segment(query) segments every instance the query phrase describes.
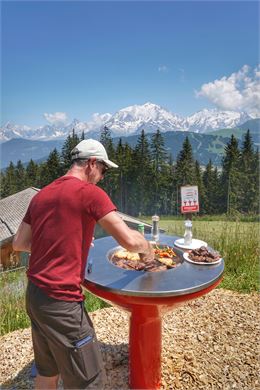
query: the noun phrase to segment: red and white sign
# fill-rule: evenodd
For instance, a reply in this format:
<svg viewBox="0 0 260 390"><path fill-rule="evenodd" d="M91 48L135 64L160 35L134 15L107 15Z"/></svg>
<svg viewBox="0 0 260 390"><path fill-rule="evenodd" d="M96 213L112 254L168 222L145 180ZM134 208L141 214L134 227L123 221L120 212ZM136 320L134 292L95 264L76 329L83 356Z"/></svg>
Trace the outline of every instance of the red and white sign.
<svg viewBox="0 0 260 390"><path fill-rule="evenodd" d="M198 190L198 186L185 186L181 187L181 213L185 213L198 212L199 210Z"/></svg>

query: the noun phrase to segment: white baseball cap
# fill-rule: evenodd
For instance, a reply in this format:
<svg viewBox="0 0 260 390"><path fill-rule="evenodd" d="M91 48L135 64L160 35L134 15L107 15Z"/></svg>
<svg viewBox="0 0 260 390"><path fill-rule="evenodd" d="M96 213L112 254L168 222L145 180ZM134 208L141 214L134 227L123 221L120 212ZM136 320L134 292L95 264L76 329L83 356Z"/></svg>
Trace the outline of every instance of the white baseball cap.
<svg viewBox="0 0 260 390"><path fill-rule="evenodd" d="M88 139L86 140L82 140L71 152L71 159L73 160L80 159L85 160L83 159L95 158L100 161L102 161L110 168L118 168L118 165L108 159L108 156L106 151L104 147L99 141L92 139Z"/></svg>

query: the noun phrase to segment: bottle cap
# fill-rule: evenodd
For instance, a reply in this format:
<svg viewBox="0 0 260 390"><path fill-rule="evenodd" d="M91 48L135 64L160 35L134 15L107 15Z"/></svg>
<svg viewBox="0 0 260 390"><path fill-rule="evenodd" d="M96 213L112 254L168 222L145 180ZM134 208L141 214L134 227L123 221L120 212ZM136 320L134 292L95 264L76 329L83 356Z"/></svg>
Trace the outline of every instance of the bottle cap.
<svg viewBox="0 0 260 390"><path fill-rule="evenodd" d="M138 223L138 230L139 232L144 233L144 224L140 223L139 225Z"/></svg>

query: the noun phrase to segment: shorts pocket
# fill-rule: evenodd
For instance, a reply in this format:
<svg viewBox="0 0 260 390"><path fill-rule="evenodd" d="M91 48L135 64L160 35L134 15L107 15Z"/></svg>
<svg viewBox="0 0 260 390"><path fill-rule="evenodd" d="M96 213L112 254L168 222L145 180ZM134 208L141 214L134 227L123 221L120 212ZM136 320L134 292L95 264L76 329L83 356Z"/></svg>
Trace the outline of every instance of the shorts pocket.
<svg viewBox="0 0 260 390"><path fill-rule="evenodd" d="M83 381L89 381L97 376L102 369L102 360L97 341L93 331L93 335L88 335L78 340L73 343L73 349L71 349L71 358L73 370L75 375L80 376Z"/></svg>

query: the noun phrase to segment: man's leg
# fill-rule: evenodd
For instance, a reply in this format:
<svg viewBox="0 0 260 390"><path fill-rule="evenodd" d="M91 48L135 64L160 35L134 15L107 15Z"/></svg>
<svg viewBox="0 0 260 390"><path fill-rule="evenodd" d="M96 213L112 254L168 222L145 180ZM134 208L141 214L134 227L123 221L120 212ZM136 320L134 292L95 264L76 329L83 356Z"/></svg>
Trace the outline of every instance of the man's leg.
<svg viewBox="0 0 260 390"><path fill-rule="evenodd" d="M85 311L83 302L57 300L48 296L36 286L31 283L29 283L30 295L28 310L32 323L32 336L36 368L39 374L36 379L35 384L37 390L42 390L57 389L57 384L58 374L60 374L63 381L63 386L65 390L78 389L85 389L100 376L102 369L102 360L92 322ZM102 389L101 385L98 389Z"/></svg>
<svg viewBox="0 0 260 390"><path fill-rule="evenodd" d="M32 369L31 376L35 377L34 385L37 390L49 390L57 389L59 376L59 372L54 358L49 347L48 339L43 332L44 328L44 322L39 324L35 315L35 307L41 311L40 307L41 301L37 301L38 292L39 288L34 285L29 281L27 289L26 298L26 306L27 312L31 320L32 329L32 338L34 353L35 360ZM33 302L35 298L36 302L32 304L31 300Z"/></svg>
<svg viewBox="0 0 260 390"><path fill-rule="evenodd" d="M35 379L35 390L56 390L58 385L58 383L59 375L48 377L42 376L38 374L37 375Z"/></svg>

